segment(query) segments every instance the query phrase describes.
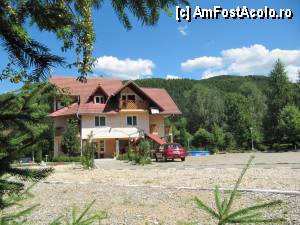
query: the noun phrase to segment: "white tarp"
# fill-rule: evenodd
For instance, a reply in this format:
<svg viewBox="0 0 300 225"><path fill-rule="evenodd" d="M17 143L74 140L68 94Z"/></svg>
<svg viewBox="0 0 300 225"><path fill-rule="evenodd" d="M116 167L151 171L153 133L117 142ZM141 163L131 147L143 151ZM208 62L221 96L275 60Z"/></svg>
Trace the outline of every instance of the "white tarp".
<svg viewBox="0 0 300 225"><path fill-rule="evenodd" d="M159 114L159 109L155 108L151 108L150 111L151 109L151 114Z"/></svg>
<svg viewBox="0 0 300 225"><path fill-rule="evenodd" d="M136 127L122 128L116 128L104 127L102 128L86 128L82 130L82 139L87 139L91 132L93 133L93 138L105 139L112 138L134 138L143 137L143 132L137 128Z"/></svg>

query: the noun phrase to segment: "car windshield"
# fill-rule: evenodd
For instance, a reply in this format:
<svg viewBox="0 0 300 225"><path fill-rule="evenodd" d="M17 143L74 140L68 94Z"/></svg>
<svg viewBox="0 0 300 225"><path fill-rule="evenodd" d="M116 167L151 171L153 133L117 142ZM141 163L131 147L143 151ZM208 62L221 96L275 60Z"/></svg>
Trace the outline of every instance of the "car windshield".
<svg viewBox="0 0 300 225"><path fill-rule="evenodd" d="M181 146L180 144L172 144L168 145L168 148L174 149L178 149L182 147Z"/></svg>

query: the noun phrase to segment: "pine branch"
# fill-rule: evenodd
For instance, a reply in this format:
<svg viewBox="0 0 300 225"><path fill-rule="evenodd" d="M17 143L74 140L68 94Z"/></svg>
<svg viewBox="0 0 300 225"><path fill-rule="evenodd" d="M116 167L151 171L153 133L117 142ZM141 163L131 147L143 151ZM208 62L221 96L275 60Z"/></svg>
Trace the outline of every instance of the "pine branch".
<svg viewBox="0 0 300 225"><path fill-rule="evenodd" d="M256 205L242 209L230 214L223 219L226 220L232 219L239 216L250 213L251 211L255 211L260 209L274 207L279 205L283 203L282 202L281 200L277 200L273 201L261 204Z"/></svg>
<svg viewBox="0 0 300 225"><path fill-rule="evenodd" d="M53 168L37 169L28 169L12 168L8 168L7 173L12 174L10 175L16 176L24 180L38 181L42 179L44 179L52 173L54 169Z"/></svg>
<svg viewBox="0 0 300 225"><path fill-rule="evenodd" d="M208 206L198 198L196 197L195 196L194 200L196 203L198 207L202 209L208 213L212 216L216 218L219 218L219 216L213 209Z"/></svg>
<svg viewBox="0 0 300 225"><path fill-rule="evenodd" d="M234 187L234 188L231 193L229 199L228 204L227 204L225 209L223 213L225 214L223 215L227 215L227 214L229 211L233 202L235 196L237 192L237 190L246 172L250 166L252 161L253 161L254 157L255 156L251 156L246 165L243 169Z"/></svg>

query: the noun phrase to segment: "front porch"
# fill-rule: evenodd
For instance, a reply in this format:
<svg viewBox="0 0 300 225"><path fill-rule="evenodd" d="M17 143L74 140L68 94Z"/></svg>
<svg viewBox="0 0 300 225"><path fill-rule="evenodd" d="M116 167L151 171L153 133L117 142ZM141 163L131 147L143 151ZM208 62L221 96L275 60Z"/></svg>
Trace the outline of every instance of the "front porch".
<svg viewBox="0 0 300 225"><path fill-rule="evenodd" d="M103 139L97 138L99 139L93 139L93 143L95 143L96 150L95 154L95 158L97 159L104 158L113 158L117 157L118 154L122 154L126 152L127 152L129 145L130 142L133 142L133 140L128 138L126 139L117 139L115 138ZM86 140L83 140L83 147L84 145Z"/></svg>

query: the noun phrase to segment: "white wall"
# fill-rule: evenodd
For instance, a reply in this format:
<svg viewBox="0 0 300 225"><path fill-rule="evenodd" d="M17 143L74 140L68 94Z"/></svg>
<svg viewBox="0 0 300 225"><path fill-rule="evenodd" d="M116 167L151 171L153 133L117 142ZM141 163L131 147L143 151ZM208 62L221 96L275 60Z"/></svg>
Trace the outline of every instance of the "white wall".
<svg viewBox="0 0 300 225"><path fill-rule="evenodd" d="M82 125L82 139L86 139L91 132L93 132L94 138L128 138L128 136L133 137L138 137L139 133L139 129L144 131L149 132L149 115L147 111L141 112L120 112L114 115L103 115L99 114L89 115L81 115ZM106 117L106 127L95 127L94 122L95 124L95 119L93 118L97 115ZM127 126L127 116L137 116L137 127Z"/></svg>

